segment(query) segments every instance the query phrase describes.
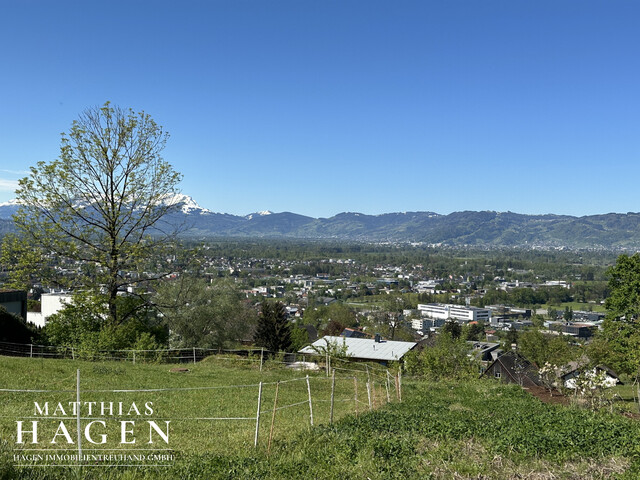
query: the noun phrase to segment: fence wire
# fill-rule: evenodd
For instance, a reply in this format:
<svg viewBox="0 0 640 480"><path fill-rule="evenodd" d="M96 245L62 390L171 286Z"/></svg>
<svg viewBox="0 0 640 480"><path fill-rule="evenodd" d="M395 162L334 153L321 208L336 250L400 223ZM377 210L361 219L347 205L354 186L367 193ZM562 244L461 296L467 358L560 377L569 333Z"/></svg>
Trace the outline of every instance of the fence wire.
<svg viewBox="0 0 640 480"><path fill-rule="evenodd" d="M257 410L247 411L247 406L235 411L234 401L208 411L191 412L187 410L174 416L149 417L141 415L104 415L104 411L96 412L96 416L81 415L81 410L77 409L77 415L39 415L20 416L19 420L48 420L52 421L77 420L79 430L81 422L90 422L123 419L129 421L144 420L167 421L167 427L170 421L185 422L231 422L237 424L239 431L255 434L255 448L259 448L260 442L258 433L267 429L268 417L272 417L269 432L269 449L277 417L279 423L286 422L289 429L292 422L299 423L301 418L307 418L312 426L320 421L328 423L333 422L335 406L340 405L339 416L358 414L358 405L364 406L361 412L376 409L389 402L388 396L380 394L386 384L387 379L377 382L373 377L382 377L378 375L371 375L366 388L358 393L358 376L335 376L337 369L333 369L331 378L319 373L313 376L296 377L273 382L263 382L248 384L218 385L206 385L187 387L168 387L129 389L82 389L79 370L76 379L76 389L34 389L0 388L0 411L7 403L2 398L2 393L77 394L78 405L85 405L97 393L128 393L175 392L186 397L192 392L222 389L257 389ZM302 410L309 408L306 413L294 412L281 417L282 413L297 407ZM56 385L67 382L72 383L72 377L54 381ZM268 389L270 394L265 402L265 387L274 387L276 389ZM16 416L3 415L0 418L16 420ZM244 394L249 399L254 396L256 391ZM260 431L261 416L265 424ZM282 390L282 386L288 384L292 386ZM367 373L360 370L354 370L359 374ZM273 401L273 406L269 406L269 401ZM347 405L355 406L355 411ZM278 397L282 403L278 406ZM351 369L340 369L347 372ZM262 445L267 442L263 438Z"/></svg>

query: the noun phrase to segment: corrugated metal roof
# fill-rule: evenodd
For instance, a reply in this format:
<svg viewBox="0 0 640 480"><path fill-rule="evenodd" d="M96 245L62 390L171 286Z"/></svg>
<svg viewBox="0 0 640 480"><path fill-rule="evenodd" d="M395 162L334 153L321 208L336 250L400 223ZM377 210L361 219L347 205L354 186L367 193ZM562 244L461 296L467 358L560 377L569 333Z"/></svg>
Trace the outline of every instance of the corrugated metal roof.
<svg viewBox="0 0 640 480"><path fill-rule="evenodd" d="M392 361L400 359L417 344L414 342L392 341L384 340L376 343L374 339L358 338L352 338L337 336L325 336L312 344L300 350L299 353L308 354L318 353L313 347L321 350L325 348L328 342L339 346L346 345L347 349L347 353L350 357L355 358L383 361Z"/></svg>

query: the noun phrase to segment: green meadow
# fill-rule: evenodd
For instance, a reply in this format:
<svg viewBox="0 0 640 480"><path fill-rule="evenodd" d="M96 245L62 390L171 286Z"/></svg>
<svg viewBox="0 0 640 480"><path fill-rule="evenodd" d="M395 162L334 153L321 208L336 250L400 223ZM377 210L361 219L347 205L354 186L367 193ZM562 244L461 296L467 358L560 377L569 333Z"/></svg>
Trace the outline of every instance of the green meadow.
<svg viewBox="0 0 640 480"><path fill-rule="evenodd" d="M609 412L593 412L582 408L543 404L520 388L487 381L429 383L418 379L403 379L403 400L388 403L383 377L377 378L375 408L369 412L365 372L337 371L334 395L334 423L330 423L331 378L321 371L310 373L314 426L310 425L306 372L292 371L276 363L267 364L261 373L257 365L237 360L208 359L200 363L179 365L190 370L181 374L169 371L177 365L27 359L0 357L0 389L65 390L60 392L0 392L0 478L52 479L57 478L133 479L266 478L346 478L381 479L432 478L541 479L638 478L640 474L640 427L637 420ZM81 370L81 401L137 403L153 402L153 416L158 423L170 420L170 438L167 446L156 433L150 446L144 412L123 417L141 422L140 429L127 437L136 438L137 444L120 446L120 415L105 420L107 427L94 430L96 437L103 432L109 440L99 448L170 448L171 466L106 466L97 461L69 467L23 466L14 456L26 452L16 445L16 419L34 416L34 402L48 400L50 410L54 403L75 401L76 369ZM47 419L39 429L40 448L76 448L59 435L57 445L47 444L57 421ZM263 383L258 449L254 447L259 382ZM277 409L270 450L268 445L277 383L279 382ZM65 421L75 441L75 417ZM97 447L83 440L83 454ZM354 374L358 379L358 403L355 399ZM143 390L147 392L116 392L111 390ZM243 420L217 420L213 418L239 418ZM53 422L54 427L45 427L45 422ZM83 419L83 427L91 420Z"/></svg>

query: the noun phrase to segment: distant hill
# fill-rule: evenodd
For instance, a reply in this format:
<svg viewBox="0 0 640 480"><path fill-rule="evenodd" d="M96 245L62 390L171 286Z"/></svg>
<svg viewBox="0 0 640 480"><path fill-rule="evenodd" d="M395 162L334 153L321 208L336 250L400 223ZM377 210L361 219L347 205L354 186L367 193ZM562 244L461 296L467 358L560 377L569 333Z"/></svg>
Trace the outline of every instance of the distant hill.
<svg viewBox="0 0 640 480"><path fill-rule="evenodd" d="M416 242L456 246L545 248L556 247L617 249L624 248L640 248L640 213L614 213L577 217L562 215L526 215L509 212L479 211L464 211L443 215L432 212L411 212L371 215L349 212L340 213L330 218L313 218L289 212L258 212L243 216L212 212L199 206L191 197L180 195L170 200L175 207L166 220L174 225L181 225L182 235L189 237L249 237L352 240L382 242ZM18 209L15 202L0 204L0 233L12 230L11 215Z"/></svg>

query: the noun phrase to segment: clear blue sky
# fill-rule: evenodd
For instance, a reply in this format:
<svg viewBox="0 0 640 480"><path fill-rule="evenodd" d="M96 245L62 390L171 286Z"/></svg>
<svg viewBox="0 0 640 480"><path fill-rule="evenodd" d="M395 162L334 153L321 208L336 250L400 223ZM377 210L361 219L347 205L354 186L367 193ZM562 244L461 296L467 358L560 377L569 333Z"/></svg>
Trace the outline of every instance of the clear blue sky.
<svg viewBox="0 0 640 480"><path fill-rule="evenodd" d="M85 1L3 0L0 9L0 203L14 197L11 189L31 164L58 156L61 135L84 108L110 102L147 112L172 135L163 156L185 176L180 189L208 209L240 215L267 209L327 217L346 210L360 212L489 210L582 215L611 212L640 211L640 27L640 2L633 0L465 0L365 0Z"/></svg>

